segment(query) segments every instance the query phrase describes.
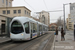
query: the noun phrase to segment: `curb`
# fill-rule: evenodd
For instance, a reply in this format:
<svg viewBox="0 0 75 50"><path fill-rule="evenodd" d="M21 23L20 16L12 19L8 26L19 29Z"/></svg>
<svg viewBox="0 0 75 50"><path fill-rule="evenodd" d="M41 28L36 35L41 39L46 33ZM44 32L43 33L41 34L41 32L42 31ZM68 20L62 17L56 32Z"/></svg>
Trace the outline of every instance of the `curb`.
<svg viewBox="0 0 75 50"><path fill-rule="evenodd" d="M55 47L55 34L54 36L54 40L52 45L51 50L55 50L54 45Z"/></svg>
<svg viewBox="0 0 75 50"><path fill-rule="evenodd" d="M13 41L10 39L8 40L6 40L2 42L0 42L0 45L3 44Z"/></svg>

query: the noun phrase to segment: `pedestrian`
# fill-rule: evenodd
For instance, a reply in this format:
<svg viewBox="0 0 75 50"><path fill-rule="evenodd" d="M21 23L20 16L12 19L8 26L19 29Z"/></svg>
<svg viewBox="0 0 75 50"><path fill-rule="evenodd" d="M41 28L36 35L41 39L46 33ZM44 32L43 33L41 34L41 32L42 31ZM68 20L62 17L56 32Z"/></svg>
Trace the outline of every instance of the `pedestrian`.
<svg viewBox="0 0 75 50"><path fill-rule="evenodd" d="M61 41L64 41L65 40L64 35L64 31L62 27L61 30Z"/></svg>
<svg viewBox="0 0 75 50"><path fill-rule="evenodd" d="M58 27L56 27L56 32L55 30L56 33L55 35L56 39L56 43L58 40Z"/></svg>

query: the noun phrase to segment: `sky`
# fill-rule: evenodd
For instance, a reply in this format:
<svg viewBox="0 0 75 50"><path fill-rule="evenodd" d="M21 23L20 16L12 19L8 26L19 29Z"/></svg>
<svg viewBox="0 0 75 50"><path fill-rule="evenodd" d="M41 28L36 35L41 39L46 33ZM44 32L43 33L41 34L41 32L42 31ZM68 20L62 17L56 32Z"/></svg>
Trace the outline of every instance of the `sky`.
<svg viewBox="0 0 75 50"><path fill-rule="evenodd" d="M22 0L13 0L13 1L12 5L15 6L24 6L31 10L32 12L31 11L31 16L33 16L37 13L34 12L41 12L42 10L47 11L52 11L59 10L63 10L63 4L70 3L74 3L75 1L75 0L24 0L26 1ZM59 11L61 12L49 12L50 19L50 23L55 23L60 16L63 21L64 16L63 18L63 11ZM68 16L68 15L70 12L69 4L67 5L65 5L65 18L66 16L65 21L66 19Z"/></svg>

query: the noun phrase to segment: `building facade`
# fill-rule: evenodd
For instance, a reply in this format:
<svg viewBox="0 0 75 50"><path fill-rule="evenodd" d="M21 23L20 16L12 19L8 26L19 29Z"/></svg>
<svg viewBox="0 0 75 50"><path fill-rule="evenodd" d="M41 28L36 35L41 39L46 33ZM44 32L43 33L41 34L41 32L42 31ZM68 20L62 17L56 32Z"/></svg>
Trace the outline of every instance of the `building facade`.
<svg viewBox="0 0 75 50"><path fill-rule="evenodd" d="M57 24L55 23L51 23L49 26L49 30L51 31L55 31L57 26Z"/></svg>
<svg viewBox="0 0 75 50"><path fill-rule="evenodd" d="M74 28L74 24L75 23L71 22L71 18L69 13L67 20L66 18L66 26L68 30L73 30Z"/></svg>
<svg viewBox="0 0 75 50"><path fill-rule="evenodd" d="M14 0L0 0L0 7L12 7L12 1Z"/></svg>
<svg viewBox="0 0 75 50"><path fill-rule="evenodd" d="M21 7L6 7L8 8L4 7L0 7L0 12L1 14L8 15L8 16L14 18L12 17L20 16L31 17L31 11L27 8L23 6L19 6Z"/></svg>
<svg viewBox="0 0 75 50"><path fill-rule="evenodd" d="M39 20L40 22L45 24L49 26L50 22L50 19L49 12L43 11L41 12L40 12L39 16L40 14Z"/></svg>
<svg viewBox="0 0 75 50"><path fill-rule="evenodd" d="M70 6L70 15L71 21L73 24L73 28L74 30L75 18L75 3L71 3Z"/></svg>
<svg viewBox="0 0 75 50"><path fill-rule="evenodd" d="M21 17L22 16L26 17L30 17L31 19L31 10L30 10L24 6L14 7L12 7L12 1L14 0L0 0L0 35L5 35L7 33L8 35L9 30L8 32L9 28L9 24L11 20L11 18L18 16Z"/></svg>

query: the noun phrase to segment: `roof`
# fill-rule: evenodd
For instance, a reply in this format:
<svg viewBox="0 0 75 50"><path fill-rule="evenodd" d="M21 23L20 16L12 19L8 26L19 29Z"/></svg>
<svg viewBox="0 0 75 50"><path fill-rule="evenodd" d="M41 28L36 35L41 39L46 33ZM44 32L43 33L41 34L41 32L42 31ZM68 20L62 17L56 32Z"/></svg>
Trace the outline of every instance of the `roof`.
<svg viewBox="0 0 75 50"><path fill-rule="evenodd" d="M24 6L17 6L15 7L0 7L0 9L12 8L25 8L31 12L31 10L30 10Z"/></svg>
<svg viewBox="0 0 75 50"><path fill-rule="evenodd" d="M51 27L52 25L56 25L57 27L57 24L56 23L52 23L48 26Z"/></svg>
<svg viewBox="0 0 75 50"><path fill-rule="evenodd" d="M8 16L9 15L0 14L0 16L8 18L12 18Z"/></svg>
<svg viewBox="0 0 75 50"><path fill-rule="evenodd" d="M34 20L39 21L39 19L32 17Z"/></svg>

